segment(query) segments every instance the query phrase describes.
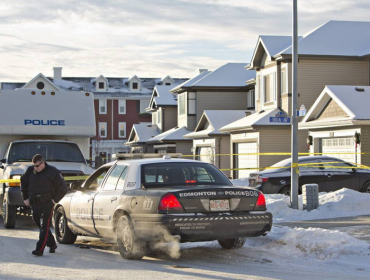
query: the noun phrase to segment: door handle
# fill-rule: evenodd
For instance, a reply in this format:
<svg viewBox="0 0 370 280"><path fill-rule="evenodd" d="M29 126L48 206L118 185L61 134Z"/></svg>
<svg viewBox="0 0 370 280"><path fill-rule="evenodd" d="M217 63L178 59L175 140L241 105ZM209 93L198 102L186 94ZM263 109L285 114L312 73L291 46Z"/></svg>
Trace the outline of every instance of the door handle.
<svg viewBox="0 0 370 280"><path fill-rule="evenodd" d="M117 200L117 197L112 197L111 199L111 203L112 202Z"/></svg>
<svg viewBox="0 0 370 280"><path fill-rule="evenodd" d="M91 201L95 198L92 197L91 196L88 200L89 203Z"/></svg>

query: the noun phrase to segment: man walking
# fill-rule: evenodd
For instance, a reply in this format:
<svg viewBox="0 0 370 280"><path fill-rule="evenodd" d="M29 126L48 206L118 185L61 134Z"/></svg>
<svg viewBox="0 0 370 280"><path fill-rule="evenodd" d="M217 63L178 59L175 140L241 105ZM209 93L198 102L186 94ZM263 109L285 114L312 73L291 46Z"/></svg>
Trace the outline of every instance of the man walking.
<svg viewBox="0 0 370 280"><path fill-rule="evenodd" d="M67 188L64 179L58 170L54 167L46 163L42 155L36 154L32 160L33 166L30 166L27 170L21 177L21 191L23 196L24 202L26 206L31 206L33 219L40 229L39 240L36 245L36 249L31 254L42 257L45 246L49 247L49 252L54 254L57 247L55 239L50 230L50 226L55 203L61 200L67 192Z"/></svg>

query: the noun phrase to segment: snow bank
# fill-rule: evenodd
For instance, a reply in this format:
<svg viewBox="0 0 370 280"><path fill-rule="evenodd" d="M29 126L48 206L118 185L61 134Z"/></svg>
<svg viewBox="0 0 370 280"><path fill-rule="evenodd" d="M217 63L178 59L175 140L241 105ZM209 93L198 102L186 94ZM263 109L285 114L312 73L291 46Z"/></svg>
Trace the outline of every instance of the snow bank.
<svg viewBox="0 0 370 280"><path fill-rule="evenodd" d="M293 221L310 220L332 218L353 216L362 215L370 215L370 194L362 193L346 188L334 192L326 193L319 193L319 208L309 212L306 210L296 210L290 208L290 198L286 196L279 194L265 195L266 199L267 208L273 215L274 222L284 222ZM298 199L302 199L301 194Z"/></svg>
<svg viewBox="0 0 370 280"><path fill-rule="evenodd" d="M314 228L305 229L301 228L293 228L273 226L272 230L267 236L252 238L248 238L245 247L254 247L274 252L286 256L300 258L310 258L324 260L336 259L345 255L370 255L370 248L367 242L357 239L346 233L341 232L337 230L329 230Z"/></svg>
<svg viewBox="0 0 370 280"><path fill-rule="evenodd" d="M248 178L244 178L232 180L231 181L234 186L245 187L249 186L249 178L247 177Z"/></svg>

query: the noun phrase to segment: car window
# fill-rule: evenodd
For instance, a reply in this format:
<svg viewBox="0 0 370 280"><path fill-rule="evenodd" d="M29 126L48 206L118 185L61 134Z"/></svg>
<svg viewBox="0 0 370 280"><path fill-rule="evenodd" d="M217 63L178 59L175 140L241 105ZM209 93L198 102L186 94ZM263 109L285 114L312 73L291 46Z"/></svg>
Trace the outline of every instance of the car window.
<svg viewBox="0 0 370 280"><path fill-rule="evenodd" d="M104 185L103 190L115 190L119 179L122 173L126 167L125 165L116 165L113 169L108 176Z"/></svg>
<svg viewBox="0 0 370 280"><path fill-rule="evenodd" d="M340 161L333 159L329 159L327 160L322 160L322 163L325 171L341 171L343 172L348 171L352 171L353 165L352 165L349 163Z"/></svg>
<svg viewBox="0 0 370 280"><path fill-rule="evenodd" d="M116 189L119 190L123 190L124 186L124 184L126 176L128 169L129 168L125 166L125 167L122 173L121 174L119 179L117 185Z"/></svg>
<svg viewBox="0 0 370 280"><path fill-rule="evenodd" d="M164 163L146 164L142 165L141 170L142 182L146 188L155 187L175 186L188 185L192 186L213 185L223 185L228 186L232 185L226 177L221 171L211 164L206 163L188 162L175 162L171 163Z"/></svg>
<svg viewBox="0 0 370 280"><path fill-rule="evenodd" d="M102 167L97 170L88 178L83 187L84 190L94 190L98 189L98 188L102 182L104 177L110 168L110 166L105 166L107 167Z"/></svg>
<svg viewBox="0 0 370 280"><path fill-rule="evenodd" d="M299 164L299 171L323 171L322 165L316 160L307 160L305 161L300 161ZM308 165L305 165L306 164Z"/></svg>

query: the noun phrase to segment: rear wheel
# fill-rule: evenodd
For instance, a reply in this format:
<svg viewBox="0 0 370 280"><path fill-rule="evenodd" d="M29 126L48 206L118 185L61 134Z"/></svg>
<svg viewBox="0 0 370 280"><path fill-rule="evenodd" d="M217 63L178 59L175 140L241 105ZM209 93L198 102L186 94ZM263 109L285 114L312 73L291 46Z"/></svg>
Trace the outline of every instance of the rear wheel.
<svg viewBox="0 0 370 280"><path fill-rule="evenodd" d="M289 196L290 196L291 191L291 187L289 186L285 186L287 187L283 187L280 191L279 193L282 194Z"/></svg>
<svg viewBox="0 0 370 280"><path fill-rule="evenodd" d="M137 260L142 258L146 252L145 247L146 249L146 243L138 238L135 232L131 221L128 216L123 216L119 218L117 225L117 241L118 249L122 257L125 259Z"/></svg>
<svg viewBox="0 0 370 280"><path fill-rule="evenodd" d="M4 227L9 229L15 227L16 222L17 206L13 205L9 205L8 200L7 202L6 197L3 197L3 201L2 206L1 213L3 217L3 221Z"/></svg>
<svg viewBox="0 0 370 280"><path fill-rule="evenodd" d="M362 189L362 192L367 193L369 193L370 195L370 182L366 183Z"/></svg>
<svg viewBox="0 0 370 280"><path fill-rule="evenodd" d="M243 247L246 241L246 238L244 237L237 237L239 238L223 239L218 240L218 242L222 248L227 249L237 249Z"/></svg>
<svg viewBox="0 0 370 280"><path fill-rule="evenodd" d="M72 232L68 226L64 211L62 207L61 207L56 210L55 221L55 233L57 241L62 244L72 244L76 241L77 235Z"/></svg>

